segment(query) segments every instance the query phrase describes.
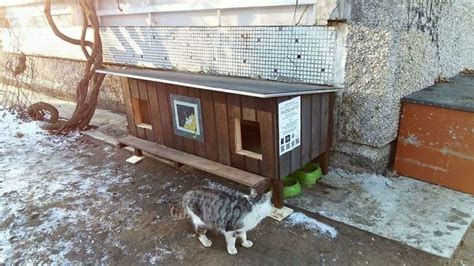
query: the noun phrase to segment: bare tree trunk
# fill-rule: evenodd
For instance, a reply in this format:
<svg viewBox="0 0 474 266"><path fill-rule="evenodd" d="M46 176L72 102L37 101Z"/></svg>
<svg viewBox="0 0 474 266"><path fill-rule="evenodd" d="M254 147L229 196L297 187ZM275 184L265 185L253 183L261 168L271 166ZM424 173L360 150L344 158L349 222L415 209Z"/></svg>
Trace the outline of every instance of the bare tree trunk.
<svg viewBox="0 0 474 266"><path fill-rule="evenodd" d="M75 39L64 34L59 30L54 21L51 14L51 0L45 0L45 4L44 13L50 27L58 38L72 44L79 45L83 53L87 60L85 66L83 76L76 88L76 106L72 116L69 120L50 124L47 129L52 130L58 133L66 133L72 130L86 130L96 109L98 100L99 90L104 80L105 75L94 72L98 69L103 68L102 45L99 29L99 23L95 8L92 0L81 0L80 5L83 18L82 30L80 39ZM89 24L92 26L93 33L93 43L85 39Z"/></svg>

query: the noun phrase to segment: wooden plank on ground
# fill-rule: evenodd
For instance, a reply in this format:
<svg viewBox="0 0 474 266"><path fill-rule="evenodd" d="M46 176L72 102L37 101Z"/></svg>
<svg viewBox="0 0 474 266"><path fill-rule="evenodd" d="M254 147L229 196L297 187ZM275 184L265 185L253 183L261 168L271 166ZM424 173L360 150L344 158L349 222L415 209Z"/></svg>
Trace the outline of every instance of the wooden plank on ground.
<svg viewBox="0 0 474 266"><path fill-rule="evenodd" d="M262 192L270 186L270 179L244 171L194 155L155 143L137 138L132 136L129 136L119 139L119 142L125 145L134 147L163 158L187 165L192 167L227 179L244 185L246 186L255 188Z"/></svg>
<svg viewBox="0 0 474 266"><path fill-rule="evenodd" d="M129 85L128 80L128 78L122 77L120 78L121 82L122 89L123 95L123 99L127 116L128 128L129 134L135 136L137 136L137 134L134 120L133 115L132 102Z"/></svg>
<svg viewBox="0 0 474 266"><path fill-rule="evenodd" d="M229 165L231 164L230 153L231 147L230 149L229 130L229 124L227 103L226 98L226 94L214 92L213 95L214 102L216 134L217 140L218 161L224 164Z"/></svg>

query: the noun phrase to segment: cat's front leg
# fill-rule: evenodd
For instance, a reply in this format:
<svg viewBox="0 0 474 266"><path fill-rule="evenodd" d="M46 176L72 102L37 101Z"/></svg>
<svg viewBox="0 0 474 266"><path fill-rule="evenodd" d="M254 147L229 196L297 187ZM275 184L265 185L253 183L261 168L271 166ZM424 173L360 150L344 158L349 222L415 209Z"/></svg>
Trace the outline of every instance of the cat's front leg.
<svg viewBox="0 0 474 266"><path fill-rule="evenodd" d="M224 234L226 241L227 246L227 250L229 254L234 255L238 252L235 246L236 238L235 233L231 232L224 232Z"/></svg>
<svg viewBox="0 0 474 266"><path fill-rule="evenodd" d="M247 237L246 232L242 232L238 234L238 235L241 240L241 245L246 248L249 248L253 246L253 242L249 240L247 240Z"/></svg>
<svg viewBox="0 0 474 266"><path fill-rule="evenodd" d="M207 229L205 227L201 226L196 226L196 227L195 231L198 236L198 238L203 245L203 246L207 247L211 247L212 246L212 242L211 240L207 238L206 233L207 233Z"/></svg>

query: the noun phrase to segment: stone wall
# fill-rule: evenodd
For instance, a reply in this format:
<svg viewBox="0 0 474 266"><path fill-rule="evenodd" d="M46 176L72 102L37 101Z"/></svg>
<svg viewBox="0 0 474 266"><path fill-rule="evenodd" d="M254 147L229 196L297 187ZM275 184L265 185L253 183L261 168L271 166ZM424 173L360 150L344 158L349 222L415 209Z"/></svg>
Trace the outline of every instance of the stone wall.
<svg viewBox="0 0 474 266"><path fill-rule="evenodd" d="M431 0L417 1L353 0L350 17L348 21L349 32L346 45L347 51L345 84L346 90L338 100L337 121L337 137L331 164L355 170L383 171L389 162L392 151L392 143L397 135L401 98L411 93L431 85L439 78L450 78L464 69L474 69L474 0L437 1Z"/></svg>

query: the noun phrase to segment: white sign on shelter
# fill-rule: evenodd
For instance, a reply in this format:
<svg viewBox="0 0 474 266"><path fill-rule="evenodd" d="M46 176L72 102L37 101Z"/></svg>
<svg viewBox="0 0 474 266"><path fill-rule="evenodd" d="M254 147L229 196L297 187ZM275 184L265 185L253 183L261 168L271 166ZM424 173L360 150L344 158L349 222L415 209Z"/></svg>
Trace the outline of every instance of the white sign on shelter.
<svg viewBox="0 0 474 266"><path fill-rule="evenodd" d="M292 150L300 145L301 135L301 97L299 96L289 100L279 103L278 108L279 130L279 151L280 156L287 152Z"/></svg>

